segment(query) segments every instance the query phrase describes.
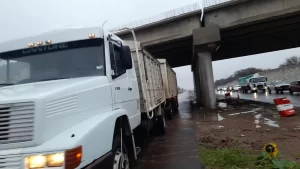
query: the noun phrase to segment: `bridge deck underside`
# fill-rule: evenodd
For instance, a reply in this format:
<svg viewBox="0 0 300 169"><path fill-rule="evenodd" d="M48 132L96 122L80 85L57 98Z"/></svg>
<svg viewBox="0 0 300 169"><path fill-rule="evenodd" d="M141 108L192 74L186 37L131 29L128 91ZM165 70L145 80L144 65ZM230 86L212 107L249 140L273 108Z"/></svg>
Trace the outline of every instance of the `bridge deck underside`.
<svg viewBox="0 0 300 169"><path fill-rule="evenodd" d="M221 29L221 39L220 47L213 57L213 61L221 60L250 55L293 48L300 47L300 13L293 13L293 15L288 15L261 21L245 25L240 25L237 27ZM172 67L178 67L188 65L190 65L192 61L193 49L193 44L192 37L187 37L182 39L178 39L167 43L153 45L151 46L145 46L156 58L166 58Z"/></svg>

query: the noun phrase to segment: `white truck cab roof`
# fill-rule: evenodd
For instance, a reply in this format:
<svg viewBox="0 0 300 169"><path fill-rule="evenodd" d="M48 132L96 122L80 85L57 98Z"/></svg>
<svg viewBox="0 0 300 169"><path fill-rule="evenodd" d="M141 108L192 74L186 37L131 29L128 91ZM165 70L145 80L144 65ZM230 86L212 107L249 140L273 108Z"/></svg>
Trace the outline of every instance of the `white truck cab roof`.
<svg viewBox="0 0 300 169"><path fill-rule="evenodd" d="M81 28L78 27L74 28L63 28L50 31L42 33L37 35L31 36L25 38L12 40L0 43L0 53L16 50L28 48L30 44L31 44L35 45L30 47L38 46L38 42L39 43L45 44L47 42L51 42L51 44L55 44L60 43L72 41L82 40L91 38L103 38L104 36L104 30L100 27L95 27Z"/></svg>

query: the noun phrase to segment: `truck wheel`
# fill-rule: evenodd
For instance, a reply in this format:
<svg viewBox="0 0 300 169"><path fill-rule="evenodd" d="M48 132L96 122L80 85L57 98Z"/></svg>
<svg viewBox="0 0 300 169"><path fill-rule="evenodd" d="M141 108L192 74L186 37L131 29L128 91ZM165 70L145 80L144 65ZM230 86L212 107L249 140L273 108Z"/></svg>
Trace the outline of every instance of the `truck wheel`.
<svg viewBox="0 0 300 169"><path fill-rule="evenodd" d="M274 89L276 90L276 94L279 94L279 90L278 89Z"/></svg>
<svg viewBox="0 0 300 169"><path fill-rule="evenodd" d="M167 119L168 120L172 120L173 118L173 109L172 111L173 107L171 103L170 102L165 110L164 110L166 114L165 115Z"/></svg>
<svg viewBox="0 0 300 169"><path fill-rule="evenodd" d="M159 116L157 118L156 127L156 131L158 135L164 135L165 133L165 125L166 127L164 115Z"/></svg>
<svg viewBox="0 0 300 169"><path fill-rule="evenodd" d="M172 120L173 118L173 110L172 109L168 111L167 110L166 117L167 115L167 120Z"/></svg>
<svg viewBox="0 0 300 169"><path fill-rule="evenodd" d="M120 135L116 135L113 142L112 152L113 154L113 158L112 169L129 169L129 160L128 153L125 143L124 145L124 141L121 141L121 137ZM121 149L121 143L122 145L122 152Z"/></svg>

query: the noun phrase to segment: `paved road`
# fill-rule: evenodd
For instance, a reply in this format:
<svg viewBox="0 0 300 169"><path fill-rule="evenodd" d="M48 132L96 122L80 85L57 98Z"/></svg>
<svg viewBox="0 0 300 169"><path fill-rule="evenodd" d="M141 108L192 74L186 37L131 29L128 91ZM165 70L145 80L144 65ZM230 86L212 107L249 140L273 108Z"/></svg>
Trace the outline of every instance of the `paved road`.
<svg viewBox="0 0 300 169"><path fill-rule="evenodd" d="M246 94L242 93L239 93L241 99L250 100L261 101L259 102L275 103L272 101L276 98L280 98L285 97L290 100L295 107L300 107L300 93L295 93L294 95L290 95L288 92L284 92L284 94L279 94L271 93L273 94L258 92L260 93L250 93ZM223 92L219 91L218 93L217 91L217 95L221 95L224 96L225 94L225 92ZM237 94L236 92L232 92L232 97L233 97L237 98Z"/></svg>
<svg viewBox="0 0 300 169"><path fill-rule="evenodd" d="M132 168L135 169L197 169L201 169L205 167L200 163L198 155L199 153L199 148L196 141L197 125L195 119L197 119L197 113L192 113L189 100L188 101L189 94L187 92L179 95L180 112L178 114L173 120L167 122L166 135L161 137L155 137L151 139L145 141L142 145L142 151L139 155L138 160L133 164Z"/></svg>

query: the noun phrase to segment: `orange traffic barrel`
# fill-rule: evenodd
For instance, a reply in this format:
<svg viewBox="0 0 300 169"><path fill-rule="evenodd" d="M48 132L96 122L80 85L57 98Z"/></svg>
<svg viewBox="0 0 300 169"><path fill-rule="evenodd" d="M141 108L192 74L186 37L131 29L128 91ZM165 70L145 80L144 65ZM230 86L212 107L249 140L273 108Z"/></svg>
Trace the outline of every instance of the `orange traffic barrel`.
<svg viewBox="0 0 300 169"><path fill-rule="evenodd" d="M285 98L276 98L278 99L274 99L274 102L281 117L286 117L291 116L295 114L295 111L293 106L290 101L291 100L289 100Z"/></svg>

